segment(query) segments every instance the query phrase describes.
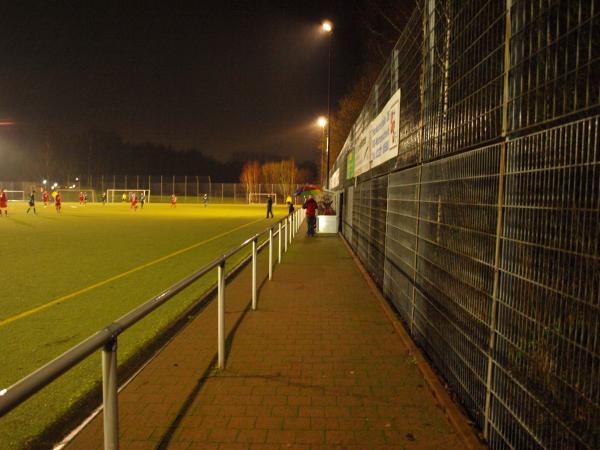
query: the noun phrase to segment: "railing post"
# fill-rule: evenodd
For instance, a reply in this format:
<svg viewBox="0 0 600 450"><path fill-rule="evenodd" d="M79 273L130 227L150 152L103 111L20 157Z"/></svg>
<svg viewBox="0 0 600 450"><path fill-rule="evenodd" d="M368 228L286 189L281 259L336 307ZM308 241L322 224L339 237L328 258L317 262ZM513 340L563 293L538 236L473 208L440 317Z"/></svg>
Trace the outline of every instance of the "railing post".
<svg viewBox="0 0 600 450"><path fill-rule="evenodd" d="M291 246L292 240L292 223L291 214L288 219L290 231L289 229L289 243Z"/></svg>
<svg viewBox="0 0 600 450"><path fill-rule="evenodd" d="M285 217L283 227L284 225L284 252L287 253L288 241L288 221Z"/></svg>
<svg viewBox="0 0 600 450"><path fill-rule="evenodd" d="M252 244L252 309L256 311L257 305L257 237L254 237Z"/></svg>
<svg viewBox="0 0 600 450"><path fill-rule="evenodd" d="M269 230L269 281L273 280L272 279L273 259L273 230L271 227Z"/></svg>
<svg viewBox="0 0 600 450"><path fill-rule="evenodd" d="M118 426L118 397L117 374L117 339L115 338L103 346L102 355L103 389L103 396L104 438L104 450L118 450L119 446L118 435L119 437Z"/></svg>
<svg viewBox="0 0 600 450"><path fill-rule="evenodd" d="M219 265L217 274L218 278L217 282L218 286L218 369L224 369L225 363L225 292L225 261L223 260Z"/></svg>
<svg viewBox="0 0 600 450"><path fill-rule="evenodd" d="M278 263L281 264L282 256L282 227L281 220L278 224Z"/></svg>

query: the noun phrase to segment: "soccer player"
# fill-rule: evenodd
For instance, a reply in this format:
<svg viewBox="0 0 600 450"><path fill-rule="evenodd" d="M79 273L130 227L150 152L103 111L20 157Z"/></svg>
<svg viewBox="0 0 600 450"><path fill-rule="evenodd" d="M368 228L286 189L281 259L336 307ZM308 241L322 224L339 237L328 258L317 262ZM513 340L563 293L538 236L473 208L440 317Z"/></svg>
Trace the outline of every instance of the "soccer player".
<svg viewBox="0 0 600 450"><path fill-rule="evenodd" d="M135 210L133 211L136 212L137 210L137 197L135 193L132 193L131 200L131 209Z"/></svg>
<svg viewBox="0 0 600 450"><path fill-rule="evenodd" d="M83 192L80 192L79 195L79 204L82 205L84 204L84 196Z"/></svg>
<svg viewBox="0 0 600 450"><path fill-rule="evenodd" d="M48 207L49 195L46 189L44 189L43 192L42 196L43 198L44 208Z"/></svg>
<svg viewBox="0 0 600 450"><path fill-rule="evenodd" d="M142 209L144 208L145 200L145 192L142 191L140 198L140 202L141 208Z"/></svg>
<svg viewBox="0 0 600 450"><path fill-rule="evenodd" d="M4 211L4 215L7 216L7 201L8 203L7 196L4 188L0 192L0 216L2 216L2 211Z"/></svg>
<svg viewBox="0 0 600 450"><path fill-rule="evenodd" d="M62 199L60 192L56 192L56 196L54 197L55 203L56 212L59 213L61 213L61 209Z"/></svg>
<svg viewBox="0 0 600 450"><path fill-rule="evenodd" d="M208 199L208 194L205 193L203 198L204 206L205 207L207 207Z"/></svg>
<svg viewBox="0 0 600 450"><path fill-rule="evenodd" d="M127 194L124 192L122 195L122 202L126 202L127 200Z"/></svg>
<svg viewBox="0 0 600 450"><path fill-rule="evenodd" d="M104 204L105 206L107 200L107 196L106 192L103 192L101 197L101 201L104 207Z"/></svg>
<svg viewBox="0 0 600 450"><path fill-rule="evenodd" d="M29 214L29 212L33 207L33 211L36 216L37 214L35 206L35 192L33 189L32 191L29 198L28 204L29 206L26 213Z"/></svg>
<svg viewBox="0 0 600 450"><path fill-rule="evenodd" d="M267 220L269 217L273 218L273 214L272 210L273 200L271 196L268 196L267 203Z"/></svg>
<svg viewBox="0 0 600 450"><path fill-rule="evenodd" d="M175 194L172 194L171 199L171 208L175 208L176 206L177 200L177 196L176 198Z"/></svg>
<svg viewBox="0 0 600 450"><path fill-rule="evenodd" d="M88 205L87 204L88 199L88 195L87 192L84 192L84 206Z"/></svg>

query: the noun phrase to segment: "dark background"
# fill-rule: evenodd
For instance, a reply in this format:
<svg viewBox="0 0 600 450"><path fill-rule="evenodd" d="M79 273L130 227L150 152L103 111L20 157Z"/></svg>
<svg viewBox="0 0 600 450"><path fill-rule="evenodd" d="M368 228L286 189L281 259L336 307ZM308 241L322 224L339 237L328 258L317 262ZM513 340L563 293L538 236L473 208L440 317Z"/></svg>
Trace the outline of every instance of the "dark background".
<svg viewBox="0 0 600 450"><path fill-rule="evenodd" d="M12 160L12 178L17 179L23 155L34 165L43 147L50 148L50 159L61 159L61 165L70 164L65 158L78 158L73 152L92 153L88 159L100 161L104 158L102 148L110 146L97 137L109 134L117 145L137 146L140 152L148 142L176 150L193 149L223 162L260 156L265 159L294 157L299 162L317 160L321 131L315 124L317 116L327 114L328 37L320 29L322 18L329 18L335 23L333 71L332 108L346 91L364 57L356 4L351 1L251 2L196 2L189 5L172 2L55 2L39 1L0 6L0 119L15 121L15 126L0 128L0 158L7 163ZM10 178L6 163L1 178ZM189 168L189 173L202 173L202 168ZM66 153L58 147L77 147ZM91 164L92 173L99 168Z"/></svg>

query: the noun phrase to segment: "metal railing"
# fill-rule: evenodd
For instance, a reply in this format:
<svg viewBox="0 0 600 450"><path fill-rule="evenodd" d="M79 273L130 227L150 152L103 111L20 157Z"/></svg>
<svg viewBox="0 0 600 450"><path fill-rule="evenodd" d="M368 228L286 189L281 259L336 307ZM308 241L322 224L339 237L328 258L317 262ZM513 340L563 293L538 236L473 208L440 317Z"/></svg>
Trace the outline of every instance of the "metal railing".
<svg viewBox="0 0 600 450"><path fill-rule="evenodd" d="M250 260L252 267L252 280L251 285L252 311L258 308L257 271L257 256L264 248L268 247L269 262L268 279L272 281L273 261L273 237L278 236L278 263L282 262L282 250L285 253L295 237L303 220L302 210L298 209L273 225L254 235L203 267L126 314L32 373L18 381L8 388L0 390L0 417L4 416L22 403L98 350L102 349L102 381L104 432L104 449L119 449L118 438L118 407L117 346L118 336L204 276L217 268L217 300L218 368L223 369L225 365L225 302L226 280L225 268L227 260L248 246L252 247L251 255L241 262L238 268L245 266ZM268 235L264 242L259 245L259 238ZM282 236L285 244L282 249Z"/></svg>

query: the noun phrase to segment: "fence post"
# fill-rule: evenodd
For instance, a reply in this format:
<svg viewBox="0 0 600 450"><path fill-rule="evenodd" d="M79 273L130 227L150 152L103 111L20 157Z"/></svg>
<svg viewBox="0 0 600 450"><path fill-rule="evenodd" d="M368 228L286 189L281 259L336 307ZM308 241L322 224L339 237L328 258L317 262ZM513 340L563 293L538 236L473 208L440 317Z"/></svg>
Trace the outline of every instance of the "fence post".
<svg viewBox="0 0 600 450"><path fill-rule="evenodd" d="M222 183L221 196L221 202L223 205L224 201L224 183Z"/></svg>
<svg viewBox="0 0 600 450"><path fill-rule="evenodd" d="M172 178L172 195L175 194L175 175L173 175Z"/></svg>
<svg viewBox="0 0 600 450"><path fill-rule="evenodd" d="M103 395L104 441L104 448L107 450L118 450L119 446L118 435L118 398L117 375L117 339L115 338L103 346L102 355L103 389Z"/></svg>
<svg viewBox="0 0 600 450"><path fill-rule="evenodd" d="M160 202L164 201L163 200L163 175L161 175L160 178Z"/></svg>
<svg viewBox="0 0 600 450"><path fill-rule="evenodd" d="M505 166L508 138L508 131L509 75L511 64L510 44L511 36L511 16L512 0L507 0L505 8L505 31L504 54L503 90L502 109L502 139L500 153L497 207L497 222L495 248L494 271L491 312L489 328L490 329L486 381L486 390L484 410L484 419L483 434L485 439L489 441L490 418L493 375L493 364L495 348L497 323L497 310L502 244L503 207L505 174Z"/></svg>
<svg viewBox="0 0 600 450"><path fill-rule="evenodd" d="M200 177L196 176L196 191L197 203L199 203L200 192L199 191L199 178Z"/></svg>
<svg viewBox="0 0 600 450"><path fill-rule="evenodd" d="M288 241L288 221L286 217L284 220L283 228L284 226L284 252L287 253Z"/></svg>
<svg viewBox="0 0 600 450"><path fill-rule="evenodd" d="M184 197L187 204L187 176L184 176Z"/></svg>
<svg viewBox="0 0 600 450"><path fill-rule="evenodd" d="M218 266L217 276L218 294L218 369L224 369L225 361L225 305L224 307L225 299L225 259Z"/></svg>
<svg viewBox="0 0 600 450"><path fill-rule="evenodd" d="M257 305L257 237L255 236L252 242L252 309L256 311Z"/></svg>
<svg viewBox="0 0 600 450"><path fill-rule="evenodd" d="M281 264L282 256L282 226L281 221L279 221L278 226L278 263Z"/></svg>
<svg viewBox="0 0 600 450"><path fill-rule="evenodd" d="M272 279L272 275L273 263L272 258L273 260L273 230L271 227L269 230L269 281L273 280Z"/></svg>
<svg viewBox="0 0 600 450"><path fill-rule="evenodd" d="M292 221L292 216L290 215L288 216L289 228L289 242L290 246L292 242L292 234L293 230Z"/></svg>
<svg viewBox="0 0 600 450"><path fill-rule="evenodd" d="M233 183L233 202L235 205L236 201L236 189L237 183Z"/></svg>

